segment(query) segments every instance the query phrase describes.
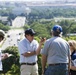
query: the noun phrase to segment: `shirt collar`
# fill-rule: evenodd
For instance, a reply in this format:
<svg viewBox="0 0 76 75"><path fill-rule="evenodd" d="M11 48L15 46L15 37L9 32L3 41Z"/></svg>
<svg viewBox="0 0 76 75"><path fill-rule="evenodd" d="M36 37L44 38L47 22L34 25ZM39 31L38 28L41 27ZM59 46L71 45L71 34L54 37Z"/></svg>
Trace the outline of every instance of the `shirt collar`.
<svg viewBox="0 0 76 75"><path fill-rule="evenodd" d="M27 42L31 43L33 42L29 42L29 41L25 36L25 38ZM33 40L32 39L32 41L33 41Z"/></svg>

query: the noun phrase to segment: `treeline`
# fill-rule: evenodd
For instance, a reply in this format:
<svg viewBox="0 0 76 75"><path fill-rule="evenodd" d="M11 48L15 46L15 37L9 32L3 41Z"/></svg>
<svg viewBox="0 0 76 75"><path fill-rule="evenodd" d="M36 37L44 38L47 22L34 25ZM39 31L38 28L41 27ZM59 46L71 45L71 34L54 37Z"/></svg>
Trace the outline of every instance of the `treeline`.
<svg viewBox="0 0 76 75"><path fill-rule="evenodd" d="M0 24L0 29L5 30L3 31L7 31L11 28L7 25L4 25L1 21Z"/></svg>
<svg viewBox="0 0 76 75"><path fill-rule="evenodd" d="M76 8L74 7L65 7L67 6L59 7L54 7L48 6L50 7L46 6L42 6L36 7L38 6L34 7L30 7L31 11L32 12L28 13L28 18L29 20L38 19L43 19L41 18L50 19L56 17L68 17L66 18L72 17L76 17ZM27 14L25 10L25 12L20 14L20 15L13 14L12 11L13 8L7 8L7 10L2 10L4 9L0 10L0 16L8 16L9 17L8 20L13 19L17 16L26 16L27 18Z"/></svg>
<svg viewBox="0 0 76 75"><path fill-rule="evenodd" d="M29 21L30 24L28 25L25 24L24 28L23 26L24 30L28 28L33 28L35 30L37 38L38 37L45 37L49 38L51 34L51 30L53 26L54 25L58 24L62 26L63 30L63 36L65 36L69 33L76 33L76 21L72 20L64 20L56 22L53 20L47 21L43 21L39 20L34 22L33 21L31 22ZM5 30L3 31L7 31L11 28L7 25L3 25L5 24L0 23L0 29Z"/></svg>
<svg viewBox="0 0 76 75"><path fill-rule="evenodd" d="M44 18L48 19L56 17L63 17L61 16L69 18L67 17L76 17L76 8L72 7L33 7L31 13L30 12L29 17L30 19L32 15L32 18L38 18L39 19Z"/></svg>

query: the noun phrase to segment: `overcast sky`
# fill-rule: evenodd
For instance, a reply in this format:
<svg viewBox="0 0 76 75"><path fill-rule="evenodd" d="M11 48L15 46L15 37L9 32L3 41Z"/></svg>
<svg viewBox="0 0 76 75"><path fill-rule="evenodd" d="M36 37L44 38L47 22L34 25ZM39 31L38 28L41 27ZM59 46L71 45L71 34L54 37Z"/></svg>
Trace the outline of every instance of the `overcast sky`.
<svg viewBox="0 0 76 75"><path fill-rule="evenodd" d="M45 0L0 0L1 1L47 1Z"/></svg>
<svg viewBox="0 0 76 75"><path fill-rule="evenodd" d="M0 0L1 1L70 1L68 2L76 1L76 0Z"/></svg>

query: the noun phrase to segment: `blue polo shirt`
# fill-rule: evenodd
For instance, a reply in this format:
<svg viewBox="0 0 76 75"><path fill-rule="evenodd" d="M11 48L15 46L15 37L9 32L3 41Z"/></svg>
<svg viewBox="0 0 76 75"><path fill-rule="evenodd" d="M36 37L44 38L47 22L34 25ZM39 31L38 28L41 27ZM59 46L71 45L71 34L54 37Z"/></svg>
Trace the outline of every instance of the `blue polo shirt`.
<svg viewBox="0 0 76 75"><path fill-rule="evenodd" d="M72 65L76 66L76 52L74 51L71 56L72 64Z"/></svg>
<svg viewBox="0 0 76 75"><path fill-rule="evenodd" d="M74 51L71 55L71 57L72 65L76 67L76 52ZM71 74L72 75L76 75L76 71L72 70L70 70Z"/></svg>

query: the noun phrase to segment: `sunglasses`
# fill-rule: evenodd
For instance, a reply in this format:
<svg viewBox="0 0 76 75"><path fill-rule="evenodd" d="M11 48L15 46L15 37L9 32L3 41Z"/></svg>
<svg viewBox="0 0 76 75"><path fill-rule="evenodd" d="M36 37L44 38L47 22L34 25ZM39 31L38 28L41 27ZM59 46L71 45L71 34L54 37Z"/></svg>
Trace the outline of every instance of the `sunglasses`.
<svg viewBox="0 0 76 75"><path fill-rule="evenodd" d="M34 36L32 33L31 36Z"/></svg>

